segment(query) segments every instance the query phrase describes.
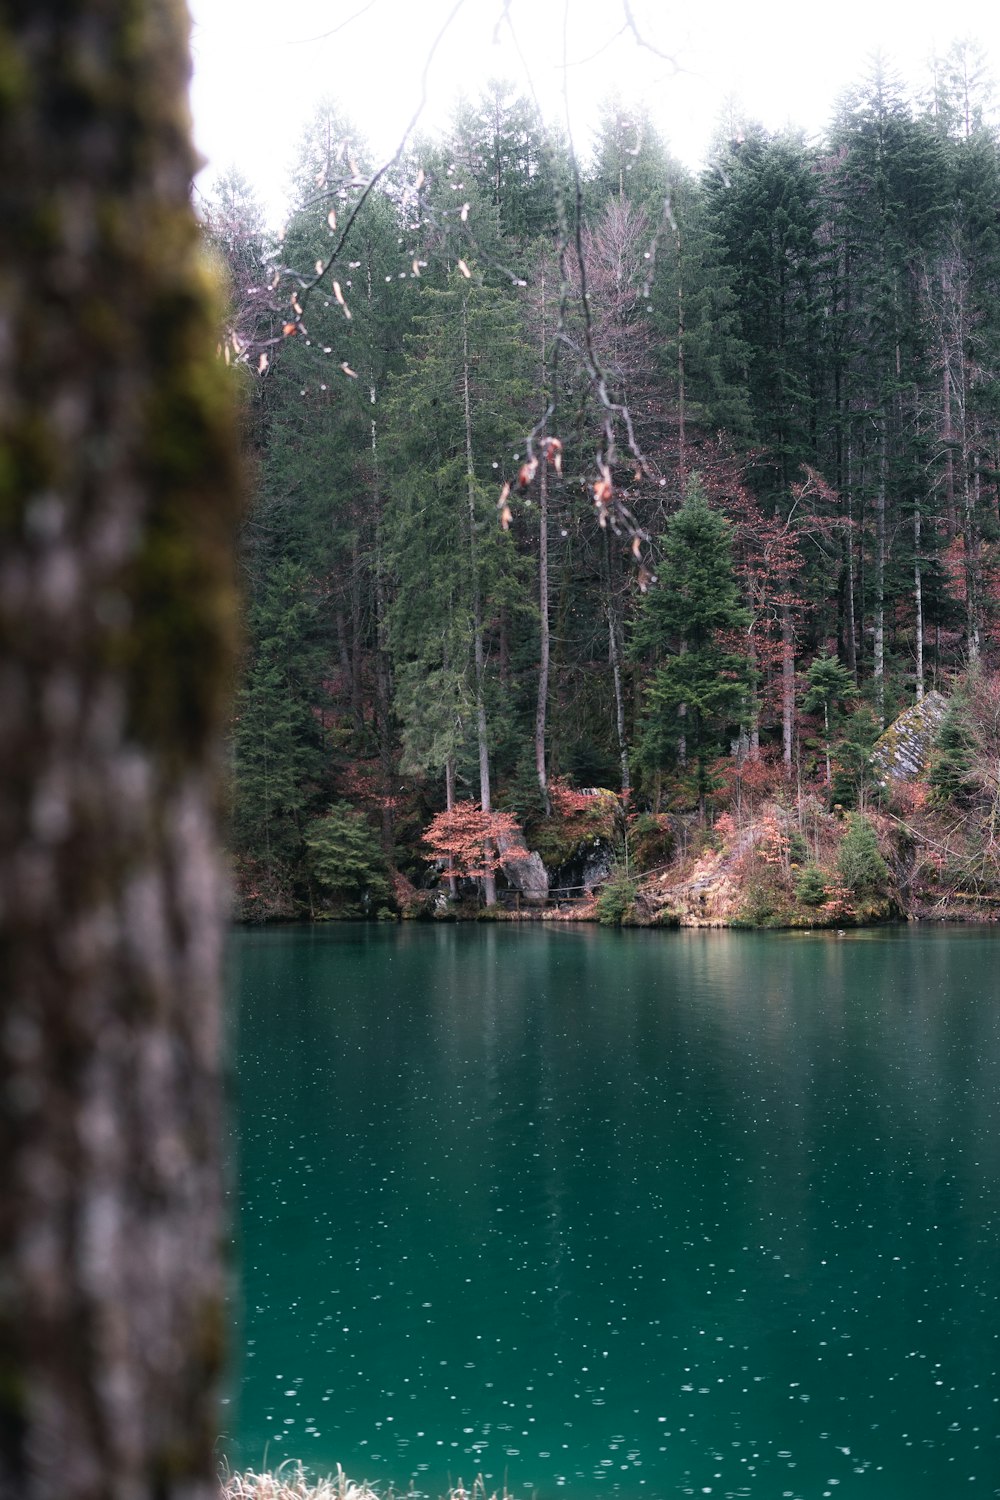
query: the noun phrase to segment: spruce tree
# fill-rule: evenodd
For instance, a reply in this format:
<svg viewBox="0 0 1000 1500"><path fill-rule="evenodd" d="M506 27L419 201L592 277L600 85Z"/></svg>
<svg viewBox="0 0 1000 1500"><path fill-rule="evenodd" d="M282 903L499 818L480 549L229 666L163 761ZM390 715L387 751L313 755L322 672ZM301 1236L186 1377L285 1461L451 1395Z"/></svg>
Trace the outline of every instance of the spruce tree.
<svg viewBox="0 0 1000 1500"><path fill-rule="evenodd" d="M278 562L249 612L250 653L236 706L233 751L234 780L233 833L237 853L262 873L266 896L288 908L303 880L303 833L306 820L322 795L326 762L320 716L324 652L318 636L318 611L309 575L302 566L285 559Z"/></svg>
<svg viewBox="0 0 1000 1500"><path fill-rule="evenodd" d="M449 799L453 797L458 704L471 703L473 721L460 726L475 742L479 798L486 813L492 809L491 753L494 745L490 724L496 671L510 647L509 632L530 611L512 532L501 531L496 518L496 475L503 472L525 423L527 392L523 377L526 357L515 301L456 269L445 289L425 288L404 368L392 387L389 543L395 586L388 636L398 676L410 687L396 703L410 760L421 753L429 768L445 774ZM420 680L433 673L445 690L436 709L420 691Z"/></svg>
<svg viewBox="0 0 1000 1500"><path fill-rule="evenodd" d="M733 568L730 527L724 517L710 509L699 478L691 476L683 505L669 522L664 537L658 584L644 598L632 631L631 655L650 664L642 699L638 749L645 765L652 770L695 762L698 799L702 807L709 787L708 762L723 747L726 728L739 720L750 682L750 665L737 644L750 619L741 602Z"/></svg>

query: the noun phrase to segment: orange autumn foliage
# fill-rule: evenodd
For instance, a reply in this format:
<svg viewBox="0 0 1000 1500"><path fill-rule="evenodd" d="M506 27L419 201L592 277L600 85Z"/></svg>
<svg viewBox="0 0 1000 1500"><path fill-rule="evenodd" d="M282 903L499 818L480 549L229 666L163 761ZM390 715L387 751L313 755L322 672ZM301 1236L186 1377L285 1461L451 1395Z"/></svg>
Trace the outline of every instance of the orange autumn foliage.
<svg viewBox="0 0 1000 1500"><path fill-rule="evenodd" d="M425 859L446 862L454 874L467 878L484 878L495 873L502 863L526 859L530 856L524 845L507 848L501 856L499 846L513 839L520 840L522 836L520 826L512 815L502 812L484 812L478 802L460 800L451 810L438 813L432 820L423 837L430 850Z"/></svg>

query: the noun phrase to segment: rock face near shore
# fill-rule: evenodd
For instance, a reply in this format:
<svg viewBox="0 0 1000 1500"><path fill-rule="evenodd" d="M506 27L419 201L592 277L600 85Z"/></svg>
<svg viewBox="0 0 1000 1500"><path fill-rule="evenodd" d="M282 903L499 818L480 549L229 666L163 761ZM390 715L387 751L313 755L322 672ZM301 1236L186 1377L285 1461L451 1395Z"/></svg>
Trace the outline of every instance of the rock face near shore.
<svg viewBox="0 0 1000 1500"><path fill-rule="evenodd" d="M872 761L877 773L886 781L910 781L918 779L926 773L939 728L947 710L947 698L933 689L918 703L903 711L877 740L872 753Z"/></svg>
<svg viewBox="0 0 1000 1500"><path fill-rule="evenodd" d="M498 840L498 852L501 857L501 868L508 881L529 904L546 905L549 893L549 875L537 851L528 851L524 838L518 834L501 836Z"/></svg>
<svg viewBox="0 0 1000 1500"><path fill-rule="evenodd" d="M683 926L729 926L737 918L744 895L740 874L744 859L756 846L762 835L762 828L753 825L741 833L733 845L724 850L706 850L683 879L677 880L669 870L647 885L647 898L662 922L666 914Z"/></svg>

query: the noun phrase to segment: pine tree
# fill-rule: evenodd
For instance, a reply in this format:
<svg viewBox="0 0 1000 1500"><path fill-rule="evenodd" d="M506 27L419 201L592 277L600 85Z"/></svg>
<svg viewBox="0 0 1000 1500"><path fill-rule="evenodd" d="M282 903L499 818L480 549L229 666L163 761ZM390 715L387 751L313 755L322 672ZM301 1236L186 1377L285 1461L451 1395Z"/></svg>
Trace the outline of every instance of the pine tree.
<svg viewBox="0 0 1000 1500"><path fill-rule="evenodd" d="M845 479L855 517L870 511L874 538L862 607L870 610L873 625L871 667L878 718L884 723L888 638L894 582L893 540L898 534L917 539L914 528L898 526L893 499L904 495L913 507L926 506L920 387L926 364L924 328L919 306L920 268L942 229L947 207L947 176L939 136L926 122L912 119L898 83L881 58L876 58L869 77L845 99L832 138L839 157L827 183L838 231L844 242L845 309L842 320L842 377L846 387L841 435L848 451ZM895 575L900 581L911 571L908 563Z"/></svg>
<svg viewBox="0 0 1000 1500"><path fill-rule="evenodd" d="M802 700L802 708L807 714L823 709L826 785L831 787L831 712L835 713L838 704L857 697L857 689L849 672L837 659L823 653L814 659L807 672L809 687Z"/></svg>
<svg viewBox="0 0 1000 1500"><path fill-rule="evenodd" d="M709 226L719 241L739 289L737 334L745 350L746 382L757 439L766 445L767 470L757 470L763 498L784 508L788 506L790 486L804 464L817 464L815 424L820 382L821 321L820 278L823 258L818 235L820 219L816 198L813 156L798 138L769 136L757 129L744 140L731 145L716 169L704 178L709 200Z"/></svg>
<svg viewBox="0 0 1000 1500"><path fill-rule="evenodd" d="M847 819L847 828L838 852L837 867L841 881L854 895L874 897L884 895L888 889L889 871L879 849L876 835L871 823L862 813L850 813Z"/></svg>
<svg viewBox="0 0 1000 1500"><path fill-rule="evenodd" d="M324 655L317 631L317 606L309 576L302 566L285 559L277 563L248 618L252 649L237 702L233 749L234 783L233 835L237 852L262 872L270 898L291 902L303 878L303 836L306 819L322 795L325 762L320 715Z"/></svg>
<svg viewBox="0 0 1000 1500"><path fill-rule="evenodd" d="M414 689L397 703L412 758L421 744L423 756L443 757L434 768L445 773L449 804L454 796L454 753L458 745L457 706L465 700L472 705L473 722L460 726L475 738L480 803L485 813L492 811L490 714L494 655L486 651L489 639L505 650L503 635L510 611L528 611L513 535L496 524L496 488L486 482L506 460L522 430L527 392L520 376L526 361L514 302L456 271L446 290L424 289L422 313L408 348L405 368L394 384L391 405L392 444L390 546L396 586L388 636L399 676ZM419 680L434 672L447 690L436 709L419 692Z"/></svg>
<svg viewBox="0 0 1000 1500"><path fill-rule="evenodd" d="M383 855L376 836L363 815L346 802L340 801L331 805L326 813L310 821L305 828L305 840L311 873L322 890L331 896L341 914L371 914L389 899L390 891Z"/></svg>
<svg viewBox="0 0 1000 1500"><path fill-rule="evenodd" d="M689 428L723 429L736 441L749 437L751 418L744 372L749 351L740 338L735 269L726 259L723 244L709 217L709 193L683 169L673 166L669 178L669 217L659 236L650 300L653 326L657 335L653 357L673 393L677 413L678 451L677 471L681 492L690 463L686 455L691 439Z"/></svg>
<svg viewBox="0 0 1000 1500"><path fill-rule="evenodd" d="M568 188L568 178L562 144L545 128L534 105L526 97L516 95L510 83L492 79L476 103L462 105L452 128L455 159L473 178L481 202L488 207L499 239L522 247L539 238L554 236Z"/></svg>
<svg viewBox="0 0 1000 1500"><path fill-rule="evenodd" d="M690 758L696 762L698 798L702 807L709 786L708 761L721 747L725 729L740 718L750 683L749 663L736 644L750 622L741 602L733 568L730 529L724 517L709 508L700 480L691 476L682 507L669 522L664 538L658 585L647 593L634 623L631 644L632 658L651 662L642 701L639 751L646 766L655 771L671 763L683 767Z"/></svg>

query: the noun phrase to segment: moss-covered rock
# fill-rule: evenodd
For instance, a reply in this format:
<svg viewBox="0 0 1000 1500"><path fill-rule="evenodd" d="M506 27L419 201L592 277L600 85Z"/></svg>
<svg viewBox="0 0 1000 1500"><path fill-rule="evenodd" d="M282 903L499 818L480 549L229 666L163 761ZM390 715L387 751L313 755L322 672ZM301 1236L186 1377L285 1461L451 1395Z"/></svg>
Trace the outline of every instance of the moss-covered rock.
<svg viewBox="0 0 1000 1500"><path fill-rule="evenodd" d="M870 758L875 772L884 782L913 781L927 774L937 734L947 711L947 698L933 689L918 703L903 711L876 741Z"/></svg>

